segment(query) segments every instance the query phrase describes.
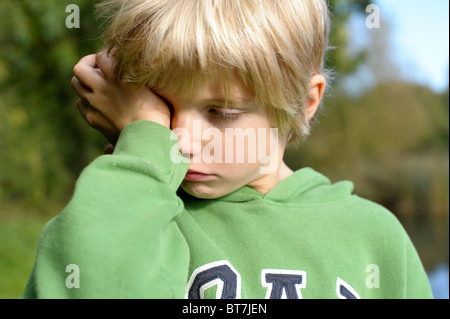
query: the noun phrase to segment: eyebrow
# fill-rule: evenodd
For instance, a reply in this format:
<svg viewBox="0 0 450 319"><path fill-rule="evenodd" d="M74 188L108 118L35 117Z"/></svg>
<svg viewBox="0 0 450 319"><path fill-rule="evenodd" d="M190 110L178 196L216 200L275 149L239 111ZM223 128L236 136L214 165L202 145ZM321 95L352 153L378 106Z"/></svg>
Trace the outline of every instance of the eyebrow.
<svg viewBox="0 0 450 319"><path fill-rule="evenodd" d="M229 106L240 106L252 103L254 103L254 100L252 99L239 99L235 100L220 98L210 98L212 99L207 99L201 100L202 103L209 104L221 104Z"/></svg>

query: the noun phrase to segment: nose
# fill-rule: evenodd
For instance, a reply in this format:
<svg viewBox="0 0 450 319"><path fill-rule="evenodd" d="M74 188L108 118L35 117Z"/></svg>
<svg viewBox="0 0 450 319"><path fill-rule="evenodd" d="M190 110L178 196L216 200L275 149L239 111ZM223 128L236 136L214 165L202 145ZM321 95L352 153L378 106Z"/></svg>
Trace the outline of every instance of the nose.
<svg viewBox="0 0 450 319"><path fill-rule="evenodd" d="M202 134L201 121L198 117L193 114L187 113L173 114L171 122L171 128L173 132L177 135L178 139L178 147L182 155L192 160L197 156L201 155L202 145L202 140L201 136Z"/></svg>

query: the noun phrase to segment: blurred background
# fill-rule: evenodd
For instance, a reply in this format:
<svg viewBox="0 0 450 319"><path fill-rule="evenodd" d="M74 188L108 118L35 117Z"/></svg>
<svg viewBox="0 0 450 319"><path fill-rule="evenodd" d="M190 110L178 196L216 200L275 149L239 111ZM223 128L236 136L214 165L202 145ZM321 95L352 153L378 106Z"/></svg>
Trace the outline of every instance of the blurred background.
<svg viewBox="0 0 450 319"><path fill-rule="evenodd" d="M447 0L346 0L330 0L333 24L331 43L335 48L328 54L327 63L334 75L311 136L301 146L287 150L285 160L292 169L309 166L325 174L334 182L345 179L354 181L355 193L379 203L392 211L404 226L416 247L428 274L435 298L449 298L449 83L449 4ZM44 224L61 211L70 199L75 181L81 170L96 157L102 154L106 141L101 135L87 126L75 107L77 97L69 86L73 67L82 56L95 52L102 44L93 12L94 0L0 0L0 298L17 298L22 293L33 266L39 234ZM68 4L76 4L80 10L80 28L68 28L65 21L73 12L65 12Z"/></svg>

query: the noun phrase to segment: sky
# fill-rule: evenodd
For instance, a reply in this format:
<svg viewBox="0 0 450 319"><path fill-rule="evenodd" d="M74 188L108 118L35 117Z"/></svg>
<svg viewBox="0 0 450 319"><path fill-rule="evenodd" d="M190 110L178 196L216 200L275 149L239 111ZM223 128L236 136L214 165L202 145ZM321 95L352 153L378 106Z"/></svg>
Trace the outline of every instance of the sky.
<svg viewBox="0 0 450 319"><path fill-rule="evenodd" d="M395 46L393 52L395 60L411 69L411 73L419 83L430 85L434 90L443 91L448 86L449 50L449 0L375 0L380 9L380 15L383 15L383 19L387 19L392 28L391 40L393 45Z"/></svg>
<svg viewBox="0 0 450 319"><path fill-rule="evenodd" d="M389 38L391 46L389 54L395 64L399 66L407 80L430 86L435 92L443 92L448 86L449 70L449 0L373 0L380 10L380 28L388 28L390 32ZM356 28L361 31L361 25L366 23L359 18ZM364 18L372 13L368 12Z"/></svg>

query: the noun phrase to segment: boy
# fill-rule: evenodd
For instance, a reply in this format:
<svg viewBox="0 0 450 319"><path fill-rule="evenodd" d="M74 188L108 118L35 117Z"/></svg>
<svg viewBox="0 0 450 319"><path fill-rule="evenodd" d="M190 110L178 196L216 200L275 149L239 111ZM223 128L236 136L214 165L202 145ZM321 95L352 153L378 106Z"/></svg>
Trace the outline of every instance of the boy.
<svg viewBox="0 0 450 319"><path fill-rule="evenodd" d="M411 242L394 216L382 207L351 194L353 188L350 182L331 184L327 178L309 168L293 172L282 162L285 145L301 140L308 134L310 122L318 108L326 86L323 64L327 43L329 23L326 2L314 0L173 1L165 0L109 0L99 6L100 12L109 19L104 35L106 51L83 58L74 69L73 87L79 96L78 109L90 125L102 132L115 147L111 155L100 156L84 170L79 179L72 199L64 211L48 223L42 232L35 265L23 297L28 298L423 298L432 297L423 267Z"/></svg>

